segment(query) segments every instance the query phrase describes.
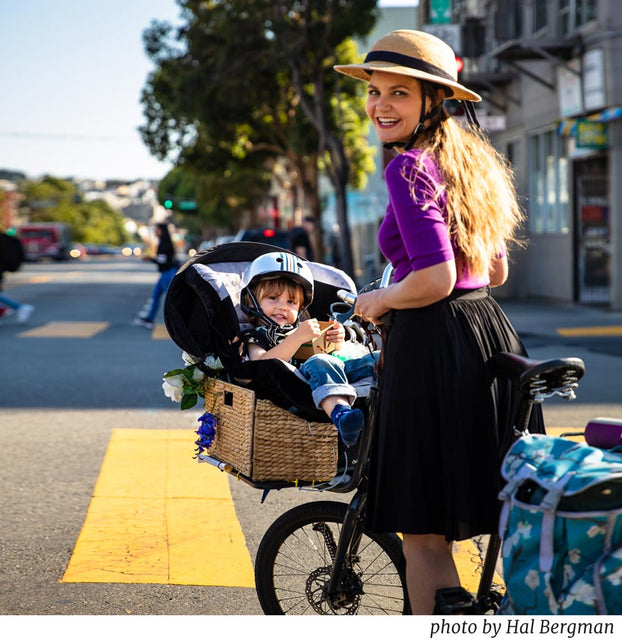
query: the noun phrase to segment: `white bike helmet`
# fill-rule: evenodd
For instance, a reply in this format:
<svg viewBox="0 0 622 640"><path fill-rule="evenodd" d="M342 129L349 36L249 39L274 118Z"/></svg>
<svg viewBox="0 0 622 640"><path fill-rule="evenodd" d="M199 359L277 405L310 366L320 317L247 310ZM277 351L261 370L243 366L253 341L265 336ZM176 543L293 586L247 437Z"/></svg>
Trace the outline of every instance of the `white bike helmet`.
<svg viewBox="0 0 622 640"><path fill-rule="evenodd" d="M310 269L299 257L293 254L282 252L271 252L260 256L251 263L244 273L242 279L241 300L247 296L253 306L241 305L244 312L255 317L263 317L263 313L251 290L260 279L285 277L289 278L302 286L304 293L304 299L300 314L311 304L313 299L314 287L313 277Z"/></svg>

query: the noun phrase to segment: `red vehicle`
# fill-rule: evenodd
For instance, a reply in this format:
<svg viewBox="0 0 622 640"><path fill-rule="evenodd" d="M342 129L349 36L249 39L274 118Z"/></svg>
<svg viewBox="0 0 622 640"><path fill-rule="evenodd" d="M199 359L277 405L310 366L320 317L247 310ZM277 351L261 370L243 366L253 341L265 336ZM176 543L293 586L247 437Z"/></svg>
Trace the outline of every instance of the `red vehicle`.
<svg viewBox="0 0 622 640"><path fill-rule="evenodd" d="M71 246L71 227L65 223L45 222L24 224L17 228L17 232L23 244L26 260L35 261L46 258L57 260L67 260L70 254Z"/></svg>

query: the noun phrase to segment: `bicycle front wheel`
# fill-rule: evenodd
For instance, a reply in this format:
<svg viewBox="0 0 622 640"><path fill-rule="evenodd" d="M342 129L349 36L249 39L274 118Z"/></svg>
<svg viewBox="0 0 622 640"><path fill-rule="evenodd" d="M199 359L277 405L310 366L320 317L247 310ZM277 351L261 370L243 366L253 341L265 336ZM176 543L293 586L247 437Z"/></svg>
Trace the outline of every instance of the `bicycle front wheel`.
<svg viewBox="0 0 622 640"><path fill-rule="evenodd" d="M399 536L392 534L378 534L367 531L359 532L360 542L347 554L336 594L329 594L327 589L333 567L335 554L348 504L329 501L320 501L300 505L285 513L274 522L263 537L258 550L255 565L255 578L257 594L264 613L270 615L303 615L307 614L342 615L400 615L409 613L409 609L405 578L405 566Z"/></svg>

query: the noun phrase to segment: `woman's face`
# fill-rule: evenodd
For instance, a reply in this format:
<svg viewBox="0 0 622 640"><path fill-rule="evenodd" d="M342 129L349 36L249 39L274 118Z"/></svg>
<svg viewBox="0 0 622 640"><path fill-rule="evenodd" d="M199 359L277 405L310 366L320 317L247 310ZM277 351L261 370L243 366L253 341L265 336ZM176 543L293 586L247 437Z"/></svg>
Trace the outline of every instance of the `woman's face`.
<svg viewBox="0 0 622 640"><path fill-rule="evenodd" d="M417 79L402 75L380 71L374 71L369 82L366 106L366 112L377 132L381 142L396 142L408 139L415 129L421 115L421 103L422 99L421 84Z"/></svg>

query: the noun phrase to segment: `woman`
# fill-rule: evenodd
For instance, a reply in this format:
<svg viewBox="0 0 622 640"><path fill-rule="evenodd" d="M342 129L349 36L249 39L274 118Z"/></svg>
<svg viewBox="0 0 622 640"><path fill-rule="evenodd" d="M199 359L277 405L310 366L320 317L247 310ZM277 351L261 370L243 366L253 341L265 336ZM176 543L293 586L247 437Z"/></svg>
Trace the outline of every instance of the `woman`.
<svg viewBox="0 0 622 640"><path fill-rule="evenodd" d="M336 71L368 82L367 113L384 145L396 153L384 172L390 201L378 234L379 247L395 269L391 286L359 296L354 312L375 324L389 312L392 324L386 341L378 420L372 457L367 525L373 530L402 532L409 597L413 613L432 614L436 590L460 586L451 550L452 541L497 531L500 461L513 437L509 416L516 402L507 385L496 381L488 360L498 350L525 353L514 328L490 295L490 287L504 284L508 273L506 248L514 239L521 217L509 168L475 125L471 102L482 98L457 82L455 55L449 46L430 34L399 29L378 40L362 64L335 66ZM450 118L442 105L447 97L463 101L471 124L464 127ZM534 412L533 432L542 431L541 414Z"/></svg>
<svg viewBox="0 0 622 640"><path fill-rule="evenodd" d="M166 293L179 265L175 255L174 247L166 223L158 223L155 228L155 232L159 240L155 258L149 257L144 257L143 260L154 262L158 267L159 273L159 277L153 289L150 308L146 316L139 315L133 323L148 328L153 328L153 323L159 307L161 296Z"/></svg>

